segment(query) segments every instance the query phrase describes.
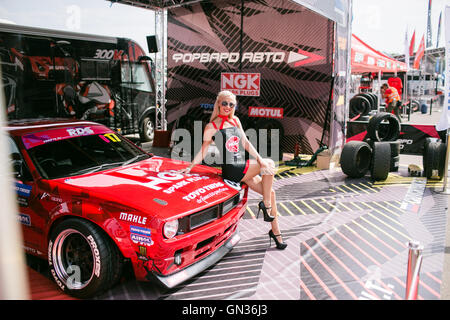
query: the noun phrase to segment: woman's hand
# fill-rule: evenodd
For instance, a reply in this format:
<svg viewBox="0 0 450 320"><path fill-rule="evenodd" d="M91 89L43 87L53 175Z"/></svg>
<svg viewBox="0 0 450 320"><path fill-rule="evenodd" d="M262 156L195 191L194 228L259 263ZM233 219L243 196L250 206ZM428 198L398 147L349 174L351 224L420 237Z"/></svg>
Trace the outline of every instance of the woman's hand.
<svg viewBox="0 0 450 320"><path fill-rule="evenodd" d="M275 166L273 161L270 161L260 158L257 160L260 165L261 170L260 171L261 175L275 175L276 171Z"/></svg>
<svg viewBox="0 0 450 320"><path fill-rule="evenodd" d="M183 174L189 174L192 168L193 167L189 166L185 168L177 171L178 173Z"/></svg>

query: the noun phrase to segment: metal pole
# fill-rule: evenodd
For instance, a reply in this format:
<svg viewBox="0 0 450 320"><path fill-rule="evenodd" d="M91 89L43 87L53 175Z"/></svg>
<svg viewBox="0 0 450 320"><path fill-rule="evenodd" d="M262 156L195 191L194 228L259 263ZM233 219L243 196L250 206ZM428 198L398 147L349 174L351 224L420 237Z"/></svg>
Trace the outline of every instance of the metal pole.
<svg viewBox="0 0 450 320"><path fill-rule="evenodd" d="M430 115L432 115L432 110L433 102L433 98L431 98L430 101Z"/></svg>
<svg viewBox="0 0 450 320"><path fill-rule="evenodd" d="M449 195L450 194L450 190L448 187L447 189L448 171L448 164L450 152L450 150L449 145L450 147L449 138L449 132L450 128L447 129L446 140L446 144L447 144L445 161L444 172L443 188L442 193L445 194Z"/></svg>
<svg viewBox="0 0 450 320"><path fill-rule="evenodd" d="M167 9L156 10L155 17L155 31L159 50L156 55L156 83L157 87L156 98L156 114L155 125L157 130L167 131L166 108L166 70L167 60L166 52L167 40Z"/></svg>
<svg viewBox="0 0 450 320"><path fill-rule="evenodd" d="M381 72L379 69L378 74L378 93L380 104L382 100L381 89ZM379 107L378 105L378 110L376 111L379 111ZM385 108L387 107L386 105Z"/></svg>
<svg viewBox="0 0 450 320"><path fill-rule="evenodd" d="M408 244L409 249L408 258L407 276L406 283L406 289L405 300L417 300L418 294L419 277L421 265L423 259L422 255L423 247L416 241L410 241Z"/></svg>
<svg viewBox="0 0 450 320"><path fill-rule="evenodd" d="M410 121L411 115L411 106L412 108L411 98L408 103L409 103L408 114L408 122Z"/></svg>

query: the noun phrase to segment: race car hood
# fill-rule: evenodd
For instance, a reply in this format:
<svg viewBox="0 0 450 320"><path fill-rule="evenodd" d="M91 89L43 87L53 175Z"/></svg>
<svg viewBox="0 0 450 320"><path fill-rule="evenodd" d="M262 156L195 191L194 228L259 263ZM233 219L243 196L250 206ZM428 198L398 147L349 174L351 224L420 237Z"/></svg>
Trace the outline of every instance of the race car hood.
<svg viewBox="0 0 450 320"><path fill-rule="evenodd" d="M188 174L181 174L174 171L187 167L189 163L160 157L152 157L152 158L130 165L81 176L61 179L63 185L80 188L91 197L99 198L107 202L118 203L152 215L164 220L176 217L180 217L203 209L224 201L237 193L240 187L221 178L216 169L205 166L197 166Z"/></svg>

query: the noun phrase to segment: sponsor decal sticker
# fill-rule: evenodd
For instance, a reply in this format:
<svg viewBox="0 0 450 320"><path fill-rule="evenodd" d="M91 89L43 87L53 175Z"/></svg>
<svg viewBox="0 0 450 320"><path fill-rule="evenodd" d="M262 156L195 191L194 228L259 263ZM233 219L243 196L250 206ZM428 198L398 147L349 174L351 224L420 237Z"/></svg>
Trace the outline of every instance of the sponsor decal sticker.
<svg viewBox="0 0 450 320"><path fill-rule="evenodd" d="M125 221L145 225L147 221L147 217L143 217L138 215L133 214L124 212L121 212L119 216L119 219Z"/></svg>
<svg viewBox="0 0 450 320"><path fill-rule="evenodd" d="M89 127L83 127L79 128L74 128L66 129L69 136L78 136L94 134L94 131Z"/></svg>
<svg viewBox="0 0 450 320"><path fill-rule="evenodd" d="M139 244L147 245L149 246L153 244L153 242L151 238L151 230L147 228L144 228L136 226L130 226L130 238L134 243Z"/></svg>
<svg viewBox="0 0 450 320"><path fill-rule="evenodd" d="M218 183L214 183L207 185L206 185L191 192L186 196L185 196L181 198L187 201L195 200L199 203L219 193L227 190L227 188L220 188L226 186L221 182L216 182Z"/></svg>
<svg viewBox="0 0 450 320"><path fill-rule="evenodd" d="M31 217L29 215L21 213L19 213L18 218L19 222L24 225L29 226L31 226Z"/></svg>
<svg viewBox="0 0 450 320"><path fill-rule="evenodd" d="M240 191L241 189L241 187L240 182L237 182L231 181L227 179L223 179L223 180L225 183L225 184L234 189Z"/></svg>
<svg viewBox="0 0 450 320"><path fill-rule="evenodd" d="M32 186L23 184L18 182L16 182L15 185L15 190L19 196L23 197L27 197L28 198L30 196L32 188Z"/></svg>

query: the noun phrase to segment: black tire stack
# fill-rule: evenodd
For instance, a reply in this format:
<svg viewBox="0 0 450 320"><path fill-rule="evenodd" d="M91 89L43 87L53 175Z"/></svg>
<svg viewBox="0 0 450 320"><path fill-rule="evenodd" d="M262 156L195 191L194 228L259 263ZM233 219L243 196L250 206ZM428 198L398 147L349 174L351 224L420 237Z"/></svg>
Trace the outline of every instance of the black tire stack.
<svg viewBox="0 0 450 320"><path fill-rule="evenodd" d="M423 161L424 175L428 179L436 180L440 180L444 177L446 152L446 144L439 139L435 138L427 138L424 145L423 157Z"/></svg>
<svg viewBox="0 0 450 320"><path fill-rule="evenodd" d="M397 118L393 114L384 112L380 112L371 117L368 124L367 131L369 138L367 142L359 141L351 141L344 145L341 156L340 162L342 171L348 176L352 178L362 178L370 169L371 178L376 181L384 180L388 177L389 172L398 171L399 166L400 148L400 142L397 140L400 134L400 124Z"/></svg>
<svg viewBox="0 0 450 320"><path fill-rule="evenodd" d="M359 115L360 115L357 120L361 121L368 120L368 115L370 111L378 109L378 98L375 94L368 92L362 93L357 94L350 99L350 106L349 115L351 119Z"/></svg>

